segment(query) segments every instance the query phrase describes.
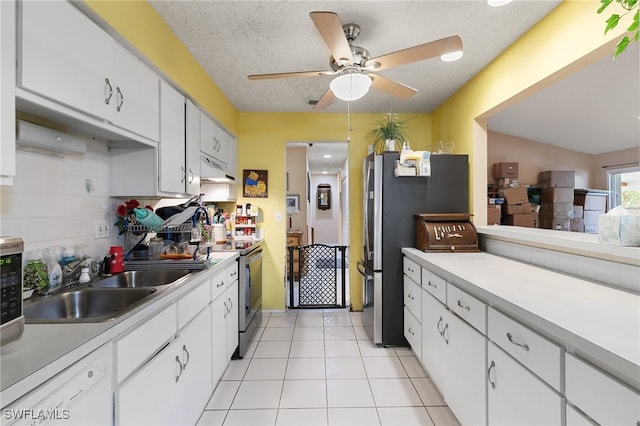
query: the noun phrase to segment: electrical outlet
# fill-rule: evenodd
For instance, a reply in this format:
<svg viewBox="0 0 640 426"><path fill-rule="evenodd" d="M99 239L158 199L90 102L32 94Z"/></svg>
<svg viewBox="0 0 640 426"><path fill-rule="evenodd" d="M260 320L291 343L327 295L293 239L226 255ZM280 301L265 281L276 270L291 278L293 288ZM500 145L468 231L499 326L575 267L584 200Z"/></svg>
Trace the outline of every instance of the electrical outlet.
<svg viewBox="0 0 640 426"><path fill-rule="evenodd" d="M94 222L94 235L95 239L99 239L108 238L110 234L110 229L108 224L106 220L102 219L96 219Z"/></svg>
<svg viewBox="0 0 640 426"><path fill-rule="evenodd" d="M275 216L275 220L276 222L280 222L282 220L282 216L281 212L276 212Z"/></svg>

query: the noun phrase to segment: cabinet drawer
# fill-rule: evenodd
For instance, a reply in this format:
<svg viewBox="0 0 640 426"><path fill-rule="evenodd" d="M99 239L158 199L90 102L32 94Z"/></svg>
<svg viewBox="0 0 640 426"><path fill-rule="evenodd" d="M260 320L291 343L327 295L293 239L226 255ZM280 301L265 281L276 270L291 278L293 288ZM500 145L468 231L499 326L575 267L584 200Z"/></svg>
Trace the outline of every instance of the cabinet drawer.
<svg viewBox="0 0 640 426"><path fill-rule="evenodd" d="M550 341L492 308L489 308L488 321L488 334L489 338L545 381L555 389L561 392L561 366L563 349Z"/></svg>
<svg viewBox="0 0 640 426"><path fill-rule="evenodd" d="M232 265L228 266L226 269L226 282L228 286L239 279L238 268L238 262L234 261Z"/></svg>
<svg viewBox="0 0 640 426"><path fill-rule="evenodd" d="M617 381L583 361L570 354L566 354L565 362L566 386L566 396L569 401L589 416L602 425L635 425L640 423L640 394Z"/></svg>
<svg viewBox="0 0 640 426"><path fill-rule="evenodd" d="M421 288L413 281L406 276L405 275L404 280L404 304L411 313L417 318L421 318Z"/></svg>
<svg viewBox="0 0 640 426"><path fill-rule="evenodd" d="M421 269L419 265L406 257L403 257L403 273L412 279L416 283L420 285L421 281Z"/></svg>
<svg viewBox="0 0 640 426"><path fill-rule="evenodd" d="M419 322L413 314L405 306L404 311L404 335L419 360L421 357L421 346L422 333L421 326Z"/></svg>
<svg viewBox="0 0 640 426"><path fill-rule="evenodd" d="M447 305L449 309L483 334L486 335L486 305L482 302L451 284L447 283Z"/></svg>
<svg viewBox="0 0 640 426"><path fill-rule="evenodd" d="M211 300L214 300L223 293L226 287L227 281L227 275L226 271L222 271L213 276L210 281L211 285Z"/></svg>
<svg viewBox="0 0 640 426"><path fill-rule="evenodd" d="M421 286L440 301L446 305L446 281L425 268L421 268Z"/></svg>
<svg viewBox="0 0 640 426"><path fill-rule="evenodd" d="M205 281L201 281L196 288L184 296L177 302L178 306L178 329L181 329L203 309L207 306L210 300L210 288Z"/></svg>
<svg viewBox="0 0 640 426"><path fill-rule="evenodd" d="M116 370L117 382L121 381L137 368L142 362L152 355L176 333L176 324L177 308L175 302L122 338L115 342L117 372Z"/></svg>

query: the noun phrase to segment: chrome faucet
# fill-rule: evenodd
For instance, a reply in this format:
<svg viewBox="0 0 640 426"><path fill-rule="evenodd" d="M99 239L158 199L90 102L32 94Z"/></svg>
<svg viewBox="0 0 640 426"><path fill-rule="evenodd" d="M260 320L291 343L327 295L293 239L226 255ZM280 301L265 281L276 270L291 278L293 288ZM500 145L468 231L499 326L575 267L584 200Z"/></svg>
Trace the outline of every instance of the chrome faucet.
<svg viewBox="0 0 640 426"><path fill-rule="evenodd" d="M81 259L76 260L67 264L63 267L62 276L62 288L67 287L73 284L78 283L82 268L86 267L85 262L90 257L86 256Z"/></svg>

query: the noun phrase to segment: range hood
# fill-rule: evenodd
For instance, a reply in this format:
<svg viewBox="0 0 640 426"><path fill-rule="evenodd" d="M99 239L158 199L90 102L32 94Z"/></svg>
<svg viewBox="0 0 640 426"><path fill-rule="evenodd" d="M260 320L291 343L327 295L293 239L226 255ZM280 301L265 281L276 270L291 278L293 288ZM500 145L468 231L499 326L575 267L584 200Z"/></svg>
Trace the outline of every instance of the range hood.
<svg viewBox="0 0 640 426"><path fill-rule="evenodd" d="M32 123L21 120L16 120L17 124L17 130L16 141L17 145L40 151L51 153L82 155L86 154L86 140L76 136Z"/></svg>
<svg viewBox="0 0 640 426"><path fill-rule="evenodd" d="M209 182L214 183L230 183L235 182L234 178L226 174L225 170L222 169L218 162L205 154L201 153L200 176L201 181Z"/></svg>

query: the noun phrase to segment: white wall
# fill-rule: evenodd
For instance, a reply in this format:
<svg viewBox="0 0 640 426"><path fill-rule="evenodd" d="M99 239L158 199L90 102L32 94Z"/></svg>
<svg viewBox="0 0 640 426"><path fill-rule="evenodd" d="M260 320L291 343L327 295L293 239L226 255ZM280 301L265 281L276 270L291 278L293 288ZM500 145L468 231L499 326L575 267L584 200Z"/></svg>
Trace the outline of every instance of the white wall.
<svg viewBox="0 0 640 426"><path fill-rule="evenodd" d="M340 240L340 185L338 181L338 175L326 175L319 174L311 176L311 201L310 205L312 221L311 225L314 229L314 243L319 244L337 244ZM327 210L321 210L317 209L317 184L325 183L331 185L331 208Z"/></svg>

